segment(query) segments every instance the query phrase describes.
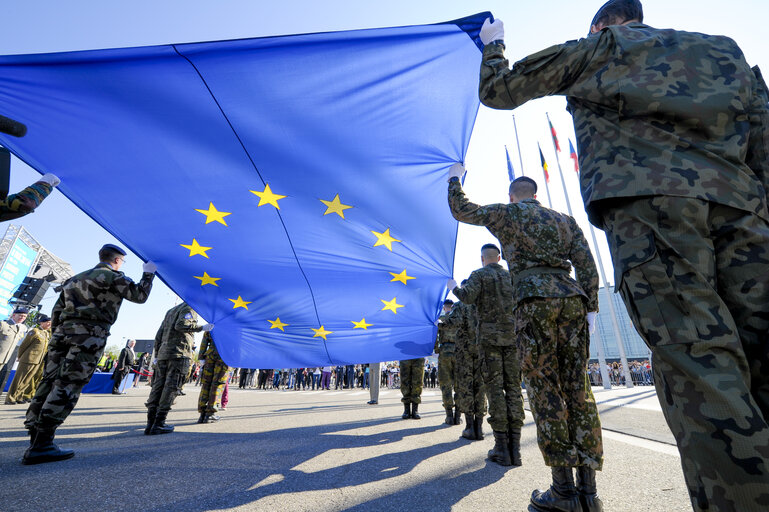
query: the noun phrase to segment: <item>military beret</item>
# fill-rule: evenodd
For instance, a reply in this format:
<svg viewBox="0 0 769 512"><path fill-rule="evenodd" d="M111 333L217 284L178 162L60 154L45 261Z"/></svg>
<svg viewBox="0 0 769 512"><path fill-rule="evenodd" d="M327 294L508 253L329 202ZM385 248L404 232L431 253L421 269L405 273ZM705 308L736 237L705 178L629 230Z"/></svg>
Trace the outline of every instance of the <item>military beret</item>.
<svg viewBox="0 0 769 512"><path fill-rule="evenodd" d="M116 252L124 256L128 253L121 248L113 244L107 244L103 245L100 251L103 251L108 250Z"/></svg>
<svg viewBox="0 0 769 512"><path fill-rule="evenodd" d="M595 15L591 23L591 26L596 24L599 20L601 18L608 13L626 20L637 18L642 22L643 20L643 9L640 0L610 0L603 4Z"/></svg>
<svg viewBox="0 0 769 512"><path fill-rule="evenodd" d="M50 317L44 314L38 314L35 319L38 324L40 324L46 322L51 321Z"/></svg>
<svg viewBox="0 0 769 512"><path fill-rule="evenodd" d="M522 176L514 180L512 183L523 182L527 182L533 185L534 189L534 193L536 194L537 190L537 183L533 179L526 176Z"/></svg>
<svg viewBox="0 0 769 512"><path fill-rule="evenodd" d="M30 309L26 306L18 306L13 310L13 314L28 314Z"/></svg>

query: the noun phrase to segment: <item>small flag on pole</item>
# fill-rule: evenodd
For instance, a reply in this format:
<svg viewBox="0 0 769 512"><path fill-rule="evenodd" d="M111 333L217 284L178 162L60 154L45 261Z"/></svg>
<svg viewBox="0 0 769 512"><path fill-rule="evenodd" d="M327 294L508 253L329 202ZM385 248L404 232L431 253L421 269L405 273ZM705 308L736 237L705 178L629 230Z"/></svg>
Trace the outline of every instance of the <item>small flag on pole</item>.
<svg viewBox="0 0 769 512"><path fill-rule="evenodd" d="M540 147L539 143L538 142L538 147L541 160L541 164L544 172L545 178L547 183L549 183L549 177L548 166L546 162Z"/></svg>
<svg viewBox="0 0 769 512"><path fill-rule="evenodd" d="M556 132L548 116L548 122L553 140L557 153L561 151Z"/></svg>
<svg viewBox="0 0 769 512"><path fill-rule="evenodd" d="M509 178L511 182L515 180L515 175L513 167L510 159L508 150L506 146L505 145L506 158L507 162L507 166Z"/></svg>
<svg viewBox="0 0 769 512"><path fill-rule="evenodd" d="M570 139L569 140L570 158L573 160L574 164L574 168L575 172L579 174L579 167L577 154L575 149Z"/></svg>

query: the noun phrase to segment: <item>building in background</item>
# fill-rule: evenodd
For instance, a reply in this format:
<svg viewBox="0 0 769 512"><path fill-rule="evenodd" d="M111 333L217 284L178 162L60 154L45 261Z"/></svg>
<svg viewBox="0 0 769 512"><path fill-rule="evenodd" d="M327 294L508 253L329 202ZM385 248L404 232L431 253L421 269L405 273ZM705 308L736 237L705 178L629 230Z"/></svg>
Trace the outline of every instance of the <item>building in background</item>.
<svg viewBox="0 0 769 512"><path fill-rule="evenodd" d="M590 349L590 362L597 362L598 355L596 347L596 338L600 339L603 345L605 359L612 361L620 358L617 342L610 316L611 311L606 301L607 299L605 291L602 287L598 292L599 302L599 311L596 330L598 336L591 336ZM650 358L650 352L642 339L638 334L633 325L620 294L613 292L613 286L609 290L613 301L621 338L625 348L627 359L646 359Z"/></svg>

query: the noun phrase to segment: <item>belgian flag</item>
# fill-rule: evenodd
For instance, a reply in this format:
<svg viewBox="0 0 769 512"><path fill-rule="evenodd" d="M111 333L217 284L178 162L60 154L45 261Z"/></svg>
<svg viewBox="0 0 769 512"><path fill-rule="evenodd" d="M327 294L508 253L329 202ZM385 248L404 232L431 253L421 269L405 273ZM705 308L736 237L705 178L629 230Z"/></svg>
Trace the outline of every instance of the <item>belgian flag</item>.
<svg viewBox="0 0 769 512"><path fill-rule="evenodd" d="M546 162L540 146L538 142L538 146L541 162L545 177L547 183L549 183L549 177L548 166Z"/></svg>

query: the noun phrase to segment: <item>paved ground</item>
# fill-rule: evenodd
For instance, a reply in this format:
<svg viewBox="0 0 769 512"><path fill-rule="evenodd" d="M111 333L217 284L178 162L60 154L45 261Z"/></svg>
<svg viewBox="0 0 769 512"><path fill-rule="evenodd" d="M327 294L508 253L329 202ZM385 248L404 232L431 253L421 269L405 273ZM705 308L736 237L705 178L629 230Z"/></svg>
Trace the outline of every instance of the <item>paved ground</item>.
<svg viewBox="0 0 769 512"><path fill-rule="evenodd" d="M444 426L439 390L425 389L421 420L400 420L399 390L383 390L378 407L366 405L367 391L314 392L234 390L223 420L216 424L197 425L196 387L187 386L188 396L180 397L168 420L176 425L176 433L162 436L143 436L147 387L132 389L127 396L84 395L57 437L59 444L76 450L76 458L58 463L24 467L18 461L28 442L22 427L24 406L0 406L0 509L4 511L182 511L227 510L250 511L341 511L354 510L413 511L524 511L532 489L548 484L550 475L537 447L534 426L528 412L522 440L523 467L504 468L484 460L494 441L487 424L485 441L471 442L459 438L462 427ZM661 415L652 387L606 391L595 388L604 426L605 464L597 482L608 511L691 511L676 450Z"/></svg>

